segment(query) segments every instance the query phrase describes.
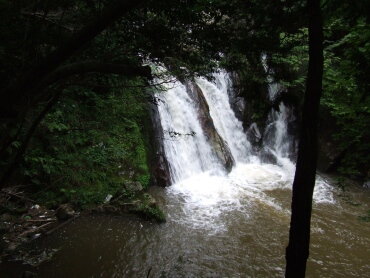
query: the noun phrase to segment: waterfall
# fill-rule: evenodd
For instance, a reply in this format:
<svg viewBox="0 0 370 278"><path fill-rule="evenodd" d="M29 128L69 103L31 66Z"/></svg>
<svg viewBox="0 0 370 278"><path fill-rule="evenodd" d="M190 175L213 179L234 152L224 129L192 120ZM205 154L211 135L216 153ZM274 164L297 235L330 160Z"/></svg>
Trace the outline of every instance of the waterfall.
<svg viewBox="0 0 370 278"><path fill-rule="evenodd" d="M226 73L214 74L215 83L209 81L203 78L197 78L194 89L177 82L174 87L163 93L157 95L164 101L158 107L162 128L166 132L172 131L179 135L174 137L165 138L163 142L167 159L169 163L172 184L178 182L190 177L204 172L211 171L222 172L224 168L221 161L220 156L227 156L229 151L232 160L236 163L243 162L248 162L250 159L250 144L247 139L246 135L243 131L242 124L236 117L231 108L228 97L227 90L231 81ZM204 120L204 114L208 113L203 106L203 111L198 111L203 97L206 102L206 109L209 109L210 119ZM210 132L205 132L204 128L213 128L215 133L214 138L210 138ZM192 133L192 136L183 136ZM207 123L201 123L201 121L207 121ZM202 94L199 96L193 96L197 94Z"/></svg>
<svg viewBox="0 0 370 278"><path fill-rule="evenodd" d="M281 102L278 107L278 111L272 109L269 113L265 130L264 137L264 148L266 148L278 158L276 159L288 158L293 150L292 149L293 142L294 138L288 132L288 124L296 119L292 117L294 117L292 114L291 108L286 106L285 104Z"/></svg>
<svg viewBox="0 0 370 278"><path fill-rule="evenodd" d="M295 130L294 126L298 120L295 114L295 107L291 105L286 105L283 100L283 95L288 92L288 90L275 81L273 77L269 72L272 72L268 68L266 61L266 54L262 58L262 63L268 75L267 79L269 83L268 87L269 99L272 104L272 108L269 113L266 124L264 135L262 155L262 161L283 164L288 163L294 155L296 151L296 146L297 144L295 136Z"/></svg>
<svg viewBox="0 0 370 278"><path fill-rule="evenodd" d="M228 144L232 154L236 162L248 162L249 160L251 146L243 130L242 124L235 116L234 112L230 106L228 92L229 85L231 81L227 73L221 72L221 73L213 75L215 79L216 83L212 83L203 78L196 79L197 83L202 90L210 108L210 113L215 124L217 130L221 136Z"/></svg>
<svg viewBox="0 0 370 278"><path fill-rule="evenodd" d="M176 132L179 136L170 137L170 136L165 137L163 142L167 159L169 163L171 179L174 184L184 179L200 173L215 169L221 169L221 166L213 152L211 146L204 133L197 116L198 112L194 103L183 84L177 82L174 87L163 93L160 96L163 101L158 108L163 130L167 132L171 131ZM194 135L187 135L194 133Z"/></svg>

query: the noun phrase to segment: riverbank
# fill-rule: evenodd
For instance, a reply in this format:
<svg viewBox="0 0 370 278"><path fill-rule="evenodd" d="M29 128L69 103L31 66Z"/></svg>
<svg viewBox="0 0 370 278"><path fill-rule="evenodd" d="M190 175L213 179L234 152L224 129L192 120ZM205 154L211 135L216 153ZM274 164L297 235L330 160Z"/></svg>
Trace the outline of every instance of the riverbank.
<svg viewBox="0 0 370 278"><path fill-rule="evenodd" d="M121 217L126 217L132 215L136 215L148 221L164 222L165 218L163 213L159 208L154 198L149 194L137 183L135 188L131 185L130 194L127 194L127 187L119 189L114 196L108 195L104 203L100 204L81 210L68 203L58 205L56 209L51 209L43 204L37 204L24 195L20 195L16 198L10 194L11 190L7 188L1 191L1 199L2 209L0 213L0 263L4 260L11 260L24 261L29 264L39 264L44 260L48 260L52 254L40 257L36 256L31 259L24 256L23 246L36 239L50 234L82 215L100 214L105 215L113 215Z"/></svg>

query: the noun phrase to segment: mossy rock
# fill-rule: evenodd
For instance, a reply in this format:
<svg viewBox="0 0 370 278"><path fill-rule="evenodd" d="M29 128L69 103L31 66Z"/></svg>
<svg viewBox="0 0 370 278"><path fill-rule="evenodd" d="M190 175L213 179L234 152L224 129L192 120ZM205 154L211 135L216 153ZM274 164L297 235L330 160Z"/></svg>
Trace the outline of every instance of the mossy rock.
<svg viewBox="0 0 370 278"><path fill-rule="evenodd" d="M152 220L159 222L165 222L166 220L164 214L158 207L154 198L150 195L146 193L143 193L134 200L122 197L123 198L117 198L113 200L110 204L105 204L91 210L92 213L104 214L117 215L123 215L127 213L132 213L137 214L144 217L145 219Z"/></svg>

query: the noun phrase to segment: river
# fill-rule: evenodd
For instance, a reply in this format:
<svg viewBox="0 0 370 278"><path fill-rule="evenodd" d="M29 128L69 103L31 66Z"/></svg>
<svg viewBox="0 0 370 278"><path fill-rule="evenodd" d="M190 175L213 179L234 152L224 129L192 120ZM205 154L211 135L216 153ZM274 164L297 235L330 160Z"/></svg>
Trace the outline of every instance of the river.
<svg viewBox="0 0 370 278"><path fill-rule="evenodd" d="M101 216L90 216L82 217L51 235L35 243L40 251L60 248L51 260L32 270L42 277L145 277L150 269L150 277L283 277L285 264L284 254L287 243L290 217L289 213L292 173L278 166L251 163L238 165L229 175L222 176L205 173L168 188L151 188L150 193L154 195L167 215L167 223L158 224L137 219ZM369 224L360 222L357 217L369 209L370 193L354 185L346 195L355 203L362 206L355 206L348 203L348 198L339 197L340 191L328 184L329 179L319 178L315 192L311 233L311 251L307 269L307 277L370 277L370 243Z"/></svg>

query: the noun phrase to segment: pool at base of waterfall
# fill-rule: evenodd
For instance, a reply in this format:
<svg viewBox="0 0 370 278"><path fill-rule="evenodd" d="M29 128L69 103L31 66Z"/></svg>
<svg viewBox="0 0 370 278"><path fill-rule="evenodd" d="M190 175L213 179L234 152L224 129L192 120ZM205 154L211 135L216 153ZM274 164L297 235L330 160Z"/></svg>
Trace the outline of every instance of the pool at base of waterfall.
<svg viewBox="0 0 370 278"><path fill-rule="evenodd" d="M47 250L58 249L51 259L34 268L27 268L42 277L139 277L163 277L284 277L285 259L285 248L287 244L290 218L291 185L294 172L289 168L269 164L251 163L249 164L238 164L229 175L222 172L205 172L166 188L153 187L149 190L164 210L168 221L162 224L147 222L134 218L124 218L101 216L89 216L81 217L49 236L33 241L33 252L41 253ZM358 215L369 209L370 192L358 187L352 187L347 192L352 201L362 206L354 206L348 203L346 199L339 197L340 191L332 186L330 178L318 177L315 192L311 233L311 251L307 269L307 277L367 277L370 273L369 262L370 258L368 224L358 221ZM0 273L8 273L11 269L21 271L23 267L11 262L4 265L0 264Z"/></svg>

